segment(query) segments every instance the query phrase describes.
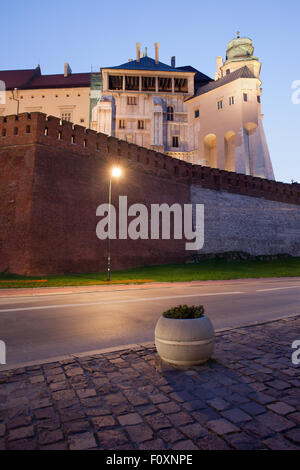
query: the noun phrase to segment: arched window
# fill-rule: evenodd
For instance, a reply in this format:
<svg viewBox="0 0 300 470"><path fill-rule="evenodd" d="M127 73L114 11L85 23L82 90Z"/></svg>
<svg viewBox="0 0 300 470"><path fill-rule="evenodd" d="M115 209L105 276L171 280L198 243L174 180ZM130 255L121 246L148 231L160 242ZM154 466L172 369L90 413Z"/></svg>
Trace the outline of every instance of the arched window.
<svg viewBox="0 0 300 470"><path fill-rule="evenodd" d="M167 120L170 121L174 121L174 108L172 106L168 106L167 109Z"/></svg>

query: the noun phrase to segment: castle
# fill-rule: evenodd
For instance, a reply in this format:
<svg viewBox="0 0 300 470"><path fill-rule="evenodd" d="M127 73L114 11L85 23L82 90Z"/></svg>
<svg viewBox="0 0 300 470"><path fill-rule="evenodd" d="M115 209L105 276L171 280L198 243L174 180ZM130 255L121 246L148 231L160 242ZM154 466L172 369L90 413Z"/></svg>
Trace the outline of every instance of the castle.
<svg viewBox="0 0 300 470"><path fill-rule="evenodd" d="M70 66L65 64L63 75L42 75L40 69L7 71L0 72L0 79L6 85L6 104L0 104L0 116L26 112L43 112L134 144L195 164L273 180L274 175L263 127L261 109L261 85L260 76L261 64L255 54L252 40L238 36L228 44L225 63L222 57L217 57L217 71L214 80L191 66L176 67L175 57L171 57L171 66L159 61L159 44L155 42L155 59L148 57L147 51L142 54L140 44L136 44L136 58L118 66L104 67L97 73L72 73Z"/></svg>
<svg viewBox="0 0 300 470"><path fill-rule="evenodd" d="M0 117L0 271L31 275L44 275L75 272L97 272L106 270L107 254L107 242L96 237L96 210L99 205L108 201L109 173L113 165L117 164L122 170L122 178L113 183L112 204L117 208L119 195L127 195L129 205L142 202L150 211L151 204L204 204L205 226L205 243L201 253L217 253L229 251L241 251L256 255L288 254L300 257L300 184L287 184L193 164L83 127L37 112ZM184 262L191 253L185 250L185 238L165 240L161 239L111 240L112 270L138 266L180 262Z"/></svg>
<svg viewBox="0 0 300 470"><path fill-rule="evenodd" d="M107 202L111 167L116 164L122 169L122 177L113 183L112 204L117 207L119 195L127 195L129 205L142 202L148 209L153 204L204 205L204 254L238 251L256 255L287 254L300 257L300 185L275 182L262 124L260 93L260 61L255 57L251 40L239 37L229 43L226 62L219 56L216 76L213 80L188 66L176 68L173 58L171 67L159 62L159 47L157 43L155 60L142 55L138 43L136 59L120 66L102 69L100 73L73 74L66 63L63 75L41 75L40 69L0 72L0 80L6 83L6 102L0 101L0 213L0 272L38 275L105 271L107 262L107 242L96 237L97 206ZM166 239L125 239L111 240L112 270L147 265L184 262L192 253L185 250L185 239L172 238Z"/></svg>

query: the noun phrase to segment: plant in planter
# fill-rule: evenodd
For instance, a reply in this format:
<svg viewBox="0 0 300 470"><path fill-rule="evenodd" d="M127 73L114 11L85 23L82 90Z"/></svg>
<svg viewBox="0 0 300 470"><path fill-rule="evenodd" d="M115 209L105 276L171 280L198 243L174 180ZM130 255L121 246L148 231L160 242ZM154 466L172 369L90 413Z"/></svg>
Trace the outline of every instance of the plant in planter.
<svg viewBox="0 0 300 470"><path fill-rule="evenodd" d="M181 305L163 313L156 324L155 333L155 342L158 353L162 359L168 363L185 366L190 366L200 364L206 362L211 356L214 350L215 335L213 326L210 320L205 314L204 306L193 306Z"/></svg>

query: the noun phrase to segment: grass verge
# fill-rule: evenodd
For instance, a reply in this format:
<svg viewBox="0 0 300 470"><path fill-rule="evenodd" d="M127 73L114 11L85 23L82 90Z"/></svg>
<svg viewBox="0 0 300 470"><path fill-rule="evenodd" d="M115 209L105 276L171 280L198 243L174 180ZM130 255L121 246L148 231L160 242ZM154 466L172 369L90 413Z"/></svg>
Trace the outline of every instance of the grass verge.
<svg viewBox="0 0 300 470"><path fill-rule="evenodd" d="M215 260L205 260L198 264L176 264L156 266L149 266L118 271L113 271L111 277L111 284L118 284L154 282L175 282L205 280L224 280L249 278L284 277L296 277L300 276L300 258L290 258L267 261L237 261ZM106 273L76 274L68 274L56 276L49 276L29 277L3 273L0 273L0 288L15 288L73 286L107 284L106 280Z"/></svg>

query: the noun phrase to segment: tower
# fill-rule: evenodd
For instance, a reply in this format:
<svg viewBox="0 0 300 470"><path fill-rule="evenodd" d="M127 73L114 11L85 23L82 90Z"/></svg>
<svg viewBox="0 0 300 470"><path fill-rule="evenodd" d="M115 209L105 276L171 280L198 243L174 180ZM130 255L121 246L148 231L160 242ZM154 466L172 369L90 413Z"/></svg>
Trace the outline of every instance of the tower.
<svg viewBox="0 0 300 470"><path fill-rule="evenodd" d="M240 36L238 31L237 37L230 41L227 46L226 55L226 59L224 63L222 57L217 57L217 77L215 78L220 78L241 68L247 66L256 78L260 79L261 63L259 60L254 54L254 50L253 41L249 38Z"/></svg>
<svg viewBox="0 0 300 470"><path fill-rule="evenodd" d="M240 37L239 32L237 37L230 41L227 46L225 63L222 56L217 57L217 70L214 84L210 84L208 90L212 96L211 90L215 90L215 98L218 108L215 113L213 122L216 130L212 133L212 124L204 130L204 126L202 124L202 132L205 143L205 163L211 166L216 166L231 171L274 180L274 175L263 125L263 115L261 111L261 87L262 83L260 79L261 63L254 53L253 41L246 37ZM207 142L211 142L210 135L214 135L214 139L212 148L217 155L217 160L212 158ZM225 145L223 146L223 135L225 140Z"/></svg>

